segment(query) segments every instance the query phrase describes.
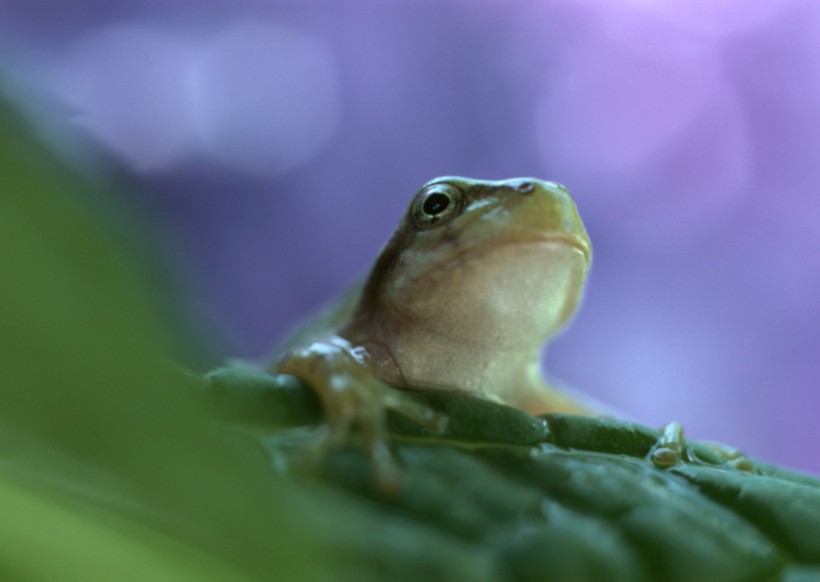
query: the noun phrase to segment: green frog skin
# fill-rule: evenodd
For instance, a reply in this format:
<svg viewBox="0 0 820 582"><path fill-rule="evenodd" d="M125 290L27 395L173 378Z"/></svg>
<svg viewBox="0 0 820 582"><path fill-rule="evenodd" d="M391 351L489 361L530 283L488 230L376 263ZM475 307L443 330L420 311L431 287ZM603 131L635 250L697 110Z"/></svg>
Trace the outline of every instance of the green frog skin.
<svg viewBox="0 0 820 582"><path fill-rule="evenodd" d="M396 471L386 443L385 410L390 408L433 430L441 430L446 420L407 395L408 391L452 390L508 404L534 414L549 413L596 414L591 406L546 382L539 363L544 345L564 328L580 301L591 260L591 244L572 198L563 186L533 178L487 181L445 176L426 183L414 196L397 229L382 250L368 276L347 295L306 326L287 344L285 354L270 368L274 372L292 374L310 384L320 397L327 417L326 447L342 443L356 428L383 482Z"/></svg>

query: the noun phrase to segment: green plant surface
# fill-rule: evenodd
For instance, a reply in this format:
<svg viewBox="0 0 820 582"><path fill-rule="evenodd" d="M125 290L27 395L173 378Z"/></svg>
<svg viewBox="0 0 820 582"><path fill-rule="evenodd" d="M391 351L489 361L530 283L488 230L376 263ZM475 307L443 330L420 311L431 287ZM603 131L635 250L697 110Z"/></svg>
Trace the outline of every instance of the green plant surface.
<svg viewBox="0 0 820 582"><path fill-rule="evenodd" d="M494 580L771 580L809 575L820 561L820 480L750 461L748 470L739 469L702 445L691 443L692 459L662 470L647 458L661 433L636 424L614 420L560 415L530 416L516 409L463 395L433 393L418 397L450 418L445 434L428 434L397 414L389 417L392 447L404 470L400 491L381 491L372 480L372 471L355 442L310 466L302 460L321 424L321 410L309 389L290 376L275 376L224 367L205 376L202 388L216 415L238 428L266 454L259 457L281 471L317 474L348 499L366 503L391 520L427 529L430 535L462 544L489 561L487 567ZM252 400L280 413L271 424L261 418ZM436 552L446 551L438 540Z"/></svg>

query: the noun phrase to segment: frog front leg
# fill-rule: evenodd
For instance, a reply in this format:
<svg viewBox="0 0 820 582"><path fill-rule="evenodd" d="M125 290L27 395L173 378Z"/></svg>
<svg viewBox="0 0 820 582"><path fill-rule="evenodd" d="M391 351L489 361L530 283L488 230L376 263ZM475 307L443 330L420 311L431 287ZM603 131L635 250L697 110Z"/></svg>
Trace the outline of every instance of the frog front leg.
<svg viewBox="0 0 820 582"><path fill-rule="evenodd" d="M363 447L371 462L377 484L383 490L394 489L400 485L399 469L387 443L386 413L387 409L403 414L422 426L437 433L443 431L446 425L446 417L414 399L409 395L377 379L367 365L367 355L362 348L356 348L340 337L330 341L314 343L289 351L277 367L277 372L293 375L307 383L319 396L325 415L327 433L316 452L324 452L343 445L357 429Z"/></svg>

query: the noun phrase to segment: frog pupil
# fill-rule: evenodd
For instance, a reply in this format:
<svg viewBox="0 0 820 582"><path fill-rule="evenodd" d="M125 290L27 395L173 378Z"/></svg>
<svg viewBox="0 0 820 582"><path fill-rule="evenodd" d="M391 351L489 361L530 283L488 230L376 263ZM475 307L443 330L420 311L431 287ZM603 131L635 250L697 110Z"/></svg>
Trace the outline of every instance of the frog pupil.
<svg viewBox="0 0 820 582"><path fill-rule="evenodd" d="M450 197L442 193L433 193L424 200L423 208L424 213L430 216L435 216L446 210L450 203Z"/></svg>

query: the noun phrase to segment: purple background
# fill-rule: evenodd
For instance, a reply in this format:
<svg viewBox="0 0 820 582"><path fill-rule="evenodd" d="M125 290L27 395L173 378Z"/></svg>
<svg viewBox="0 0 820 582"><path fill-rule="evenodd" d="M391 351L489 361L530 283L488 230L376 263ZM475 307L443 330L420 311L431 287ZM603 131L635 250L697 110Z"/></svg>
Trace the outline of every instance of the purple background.
<svg viewBox="0 0 820 582"><path fill-rule="evenodd" d="M728 442L774 462L820 473L820 351L820 160L820 4L814 0L667 0L304 2L236 0L27 1L0 0L0 53L32 107L48 111L62 129L85 133L120 160L136 178L136 194L189 282L190 302L207 318L220 355L260 356L295 323L367 269L419 184L440 174L457 174L490 179L532 175L565 183L573 192L594 243L595 258L586 300L572 328L549 350L549 372L649 425L681 420L691 437Z"/></svg>

